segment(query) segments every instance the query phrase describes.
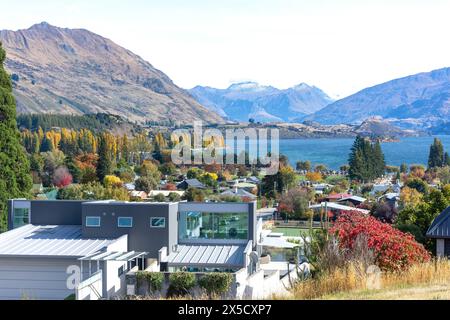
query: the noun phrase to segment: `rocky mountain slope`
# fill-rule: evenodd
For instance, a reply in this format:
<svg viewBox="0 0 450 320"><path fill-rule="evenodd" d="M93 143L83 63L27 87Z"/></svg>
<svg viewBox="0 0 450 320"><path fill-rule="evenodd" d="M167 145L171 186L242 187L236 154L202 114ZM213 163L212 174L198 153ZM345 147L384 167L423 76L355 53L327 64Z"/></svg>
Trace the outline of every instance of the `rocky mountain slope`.
<svg viewBox="0 0 450 320"><path fill-rule="evenodd" d="M111 41L84 29L69 29L54 27L45 22L24 30L12 31L4 30L0 31L0 38L7 53L6 69L11 73L19 112L24 113L46 113L69 114L108 113L122 116L132 121L143 122L147 120L156 121L170 121L190 124L194 120L202 120L209 123L222 123L223 119L215 113L203 107L184 90L176 86L169 77L135 54L123 48Z"/></svg>
<svg viewBox="0 0 450 320"><path fill-rule="evenodd" d="M315 121L325 124L350 123L360 123L370 117L379 116L390 121L396 125L404 127L425 129L450 120L450 67L390 81L361 91L346 98L337 101L309 116L302 119Z"/></svg>
<svg viewBox="0 0 450 320"><path fill-rule="evenodd" d="M253 82L235 83L226 89L220 89L198 86L190 90L191 95L196 98L198 102L223 116L236 121L247 121L252 117L255 121L264 122L276 122L295 121L297 118L314 113L334 101L320 89L303 83L299 85L285 90L281 90L270 86L263 86Z"/></svg>

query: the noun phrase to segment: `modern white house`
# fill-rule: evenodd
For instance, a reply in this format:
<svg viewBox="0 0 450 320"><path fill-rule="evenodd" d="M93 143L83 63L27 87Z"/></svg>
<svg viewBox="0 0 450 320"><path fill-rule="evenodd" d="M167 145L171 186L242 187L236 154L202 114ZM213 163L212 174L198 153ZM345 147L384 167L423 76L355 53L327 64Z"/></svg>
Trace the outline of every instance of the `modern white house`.
<svg viewBox="0 0 450 320"><path fill-rule="evenodd" d="M10 200L8 204L8 219L9 231L0 235L0 299L64 299L71 295L79 299L108 299L138 293L131 280L138 270L169 273L183 271L198 273L215 272L228 272L233 275L232 298L261 298L276 292L285 292L288 282L297 276L297 266L287 263L272 263L260 258L266 244L274 242L265 240L262 231L262 220L257 218L255 202L245 203L191 203L187 202L159 203L104 201L44 201ZM285 249L291 249L292 244L287 244Z"/></svg>

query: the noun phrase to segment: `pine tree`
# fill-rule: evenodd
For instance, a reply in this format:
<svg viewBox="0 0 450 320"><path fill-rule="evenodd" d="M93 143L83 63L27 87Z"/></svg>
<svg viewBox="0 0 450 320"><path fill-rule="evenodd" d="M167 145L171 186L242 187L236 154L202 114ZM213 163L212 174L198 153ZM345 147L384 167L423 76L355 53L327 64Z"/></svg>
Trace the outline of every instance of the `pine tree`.
<svg viewBox="0 0 450 320"><path fill-rule="evenodd" d="M363 141L361 137L357 136L351 149L351 152L349 158L349 175L351 179L360 180L365 180L363 179L364 173L364 165L362 151L363 153Z"/></svg>
<svg viewBox="0 0 450 320"><path fill-rule="evenodd" d="M385 170L385 162L384 155L382 151L380 143L378 141L373 145L369 140L359 136L357 136L351 150L349 157L349 175L351 179L358 180L363 182L370 181L384 174Z"/></svg>
<svg viewBox="0 0 450 320"><path fill-rule="evenodd" d="M379 141L375 141L377 142L372 146L373 148L373 154L374 164L373 171L374 175L373 176L374 178L382 176L385 172L385 169L386 165L384 155L382 151L381 146Z"/></svg>
<svg viewBox="0 0 450 320"><path fill-rule="evenodd" d="M444 163L444 149L441 141L437 138L435 138L433 143L430 147L429 157L428 162L428 167L431 168L442 167Z"/></svg>
<svg viewBox="0 0 450 320"><path fill-rule="evenodd" d="M24 149L20 142L20 135L17 128L16 117L16 107L15 100L12 93L12 85L9 76L4 69L3 64L5 60L6 54L0 43L0 229L5 230L7 220L6 207L7 199L29 197L32 184L32 179L30 173L30 165Z"/></svg>
<svg viewBox="0 0 450 320"><path fill-rule="evenodd" d="M400 173L408 173L408 165L406 163L402 163L400 167Z"/></svg>
<svg viewBox="0 0 450 320"><path fill-rule="evenodd" d="M448 153L449 152L445 152L444 157L444 161L443 165L446 166L450 166L450 157Z"/></svg>

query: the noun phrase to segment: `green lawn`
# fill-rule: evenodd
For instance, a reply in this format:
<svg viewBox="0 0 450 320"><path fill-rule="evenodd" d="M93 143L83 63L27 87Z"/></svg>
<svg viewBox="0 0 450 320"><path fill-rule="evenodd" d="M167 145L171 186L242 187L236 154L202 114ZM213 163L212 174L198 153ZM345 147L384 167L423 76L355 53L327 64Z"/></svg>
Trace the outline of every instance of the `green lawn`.
<svg viewBox="0 0 450 320"><path fill-rule="evenodd" d="M283 233L285 237L286 236L294 237L292 236L298 237L303 235L307 235L307 234L309 231L309 229L299 228L289 228L283 227L285 228L280 227L276 227L272 229L272 232L277 233Z"/></svg>

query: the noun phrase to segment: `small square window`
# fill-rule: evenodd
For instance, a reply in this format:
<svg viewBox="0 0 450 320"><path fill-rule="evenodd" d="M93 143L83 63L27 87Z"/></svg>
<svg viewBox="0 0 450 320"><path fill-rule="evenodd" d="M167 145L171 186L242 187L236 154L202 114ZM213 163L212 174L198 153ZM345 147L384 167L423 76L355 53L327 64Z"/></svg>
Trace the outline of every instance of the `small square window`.
<svg viewBox="0 0 450 320"><path fill-rule="evenodd" d="M163 217L152 217L150 223L151 228L165 228L166 224L166 219Z"/></svg>
<svg viewBox="0 0 450 320"><path fill-rule="evenodd" d="M101 225L101 218L99 217L88 217L90 216L86 217L86 227L100 227Z"/></svg>
<svg viewBox="0 0 450 320"><path fill-rule="evenodd" d="M132 228L133 226L133 218L131 217L119 217L118 220L118 227L125 228Z"/></svg>

